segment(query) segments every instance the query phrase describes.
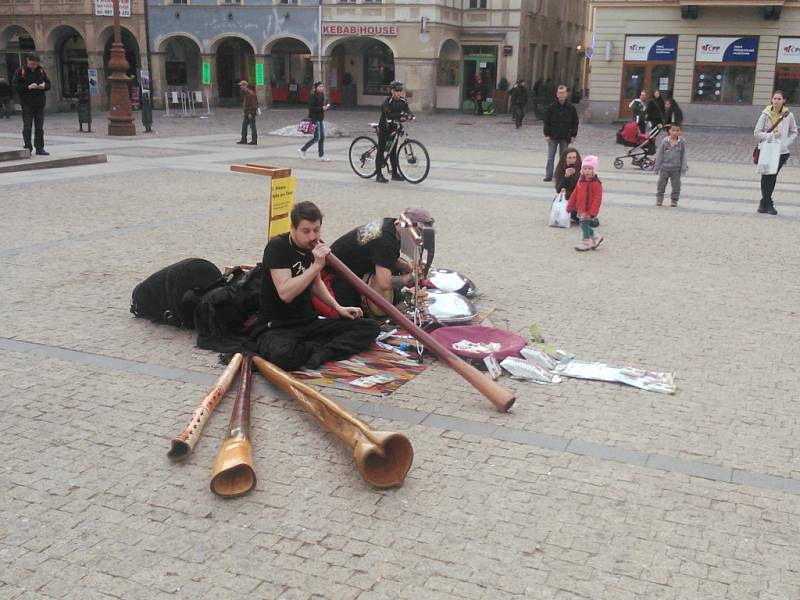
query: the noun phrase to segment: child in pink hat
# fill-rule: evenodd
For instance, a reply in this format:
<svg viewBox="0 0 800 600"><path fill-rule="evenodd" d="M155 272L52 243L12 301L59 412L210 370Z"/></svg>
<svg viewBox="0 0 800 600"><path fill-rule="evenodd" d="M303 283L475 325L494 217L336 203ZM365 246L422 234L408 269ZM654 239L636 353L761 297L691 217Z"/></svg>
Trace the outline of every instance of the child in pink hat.
<svg viewBox="0 0 800 600"><path fill-rule="evenodd" d="M597 156L589 155L584 158L581 165L581 176L569 199L567 211L577 210L579 221L583 235L582 241L574 248L579 251L595 250L600 244L604 238L595 234L591 226L592 222L598 215L602 201L602 184L597 175L599 160Z"/></svg>

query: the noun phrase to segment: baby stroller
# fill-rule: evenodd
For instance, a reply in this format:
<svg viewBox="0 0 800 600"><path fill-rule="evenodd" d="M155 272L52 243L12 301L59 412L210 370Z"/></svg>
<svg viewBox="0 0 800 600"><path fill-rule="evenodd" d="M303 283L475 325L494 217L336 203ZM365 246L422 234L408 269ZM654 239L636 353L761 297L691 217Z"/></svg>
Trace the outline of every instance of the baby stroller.
<svg viewBox="0 0 800 600"><path fill-rule="evenodd" d="M656 150L656 141L662 130L661 125L656 126L647 135L640 132L637 121L631 121L623 126L616 134L616 141L617 143L630 148L626 155L614 158L614 167L618 169L624 168L624 158L631 158L633 166L637 166L642 170L649 170L653 168L655 161L649 157L655 154Z"/></svg>

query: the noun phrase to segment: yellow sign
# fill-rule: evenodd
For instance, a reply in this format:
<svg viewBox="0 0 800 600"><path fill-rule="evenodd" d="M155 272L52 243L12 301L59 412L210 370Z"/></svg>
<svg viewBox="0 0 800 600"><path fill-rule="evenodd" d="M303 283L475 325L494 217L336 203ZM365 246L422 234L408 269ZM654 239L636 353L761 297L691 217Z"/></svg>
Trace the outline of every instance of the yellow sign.
<svg viewBox="0 0 800 600"><path fill-rule="evenodd" d="M288 177L276 178L271 178L271 190L269 202L269 212L268 237L270 239L275 236L290 231L290 213L294 205L294 201L296 184L296 178L292 176Z"/></svg>

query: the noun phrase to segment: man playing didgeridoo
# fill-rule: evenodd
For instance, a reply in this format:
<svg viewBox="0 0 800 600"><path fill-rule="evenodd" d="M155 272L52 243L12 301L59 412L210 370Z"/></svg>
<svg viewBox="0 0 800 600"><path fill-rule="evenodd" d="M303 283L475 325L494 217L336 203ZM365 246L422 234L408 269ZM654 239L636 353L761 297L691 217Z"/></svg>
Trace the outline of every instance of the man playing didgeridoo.
<svg viewBox="0 0 800 600"><path fill-rule="evenodd" d="M272 237L264 251L263 262L264 274L261 291L258 345L258 353L271 362L286 370L294 370L304 367L316 369L325 361L343 359L366 349L379 334L379 325L374 321L362 318L362 309L354 306L343 306L334 299L321 280L320 274L325 265L325 258L332 250L319 239L323 215L314 203L306 201L297 204L291 212L291 232ZM313 307L312 296L318 298L338 314L339 319L319 319Z"/></svg>
<svg viewBox="0 0 800 600"><path fill-rule="evenodd" d="M400 258L401 244L401 219L388 217L359 226L337 239L331 246L333 253L358 277L366 280L369 285L393 303L397 293L402 287L412 285L414 280L410 265ZM323 278L330 278L331 287L336 300L344 304L357 305L366 305L360 293L341 277L326 269ZM432 227L434 220L425 208L410 208L402 212L407 222ZM323 310L323 314L330 314Z"/></svg>

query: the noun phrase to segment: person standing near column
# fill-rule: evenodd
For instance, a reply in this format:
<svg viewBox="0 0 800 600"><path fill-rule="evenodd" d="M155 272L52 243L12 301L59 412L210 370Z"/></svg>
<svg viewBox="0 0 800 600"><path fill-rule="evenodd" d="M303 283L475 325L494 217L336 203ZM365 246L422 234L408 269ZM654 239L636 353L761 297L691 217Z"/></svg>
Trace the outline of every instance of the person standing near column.
<svg viewBox="0 0 800 600"><path fill-rule="evenodd" d="M242 80L239 84L240 96L242 100L243 119L242 123L241 138L236 144L248 144L247 139L247 130L249 125L251 133L251 140L248 145L257 145L257 138L256 117L258 110L258 102L256 94L250 87L246 80Z"/></svg>
<svg viewBox="0 0 800 600"><path fill-rule="evenodd" d="M754 129L754 136L760 141L768 141L777 140L781 143L780 157L777 171L773 174L766 174L761 176L761 199L757 212L764 214L777 215L772 196L776 183L777 175L785 164L789 157L789 146L797 139L798 131L796 121L794 116L785 105L785 96L782 90L774 90L771 102L762 112Z"/></svg>
<svg viewBox="0 0 800 600"><path fill-rule="evenodd" d="M24 147L30 150L36 149L36 155L49 155L44 148L44 134L43 130L44 116L44 110L46 102L46 92L50 90L51 84L44 70L40 65L39 55L29 54L26 60L26 66L18 68L12 79L12 85L19 94L23 115L23 134ZM32 125L35 130L33 145L31 141L31 135Z"/></svg>
<svg viewBox="0 0 800 600"><path fill-rule="evenodd" d="M579 121L577 110L567 99L568 93L566 86L560 84L556 93L556 100L547 109L543 122L543 131L548 147L548 156L544 181L552 182L556 152L560 156L577 136Z"/></svg>

